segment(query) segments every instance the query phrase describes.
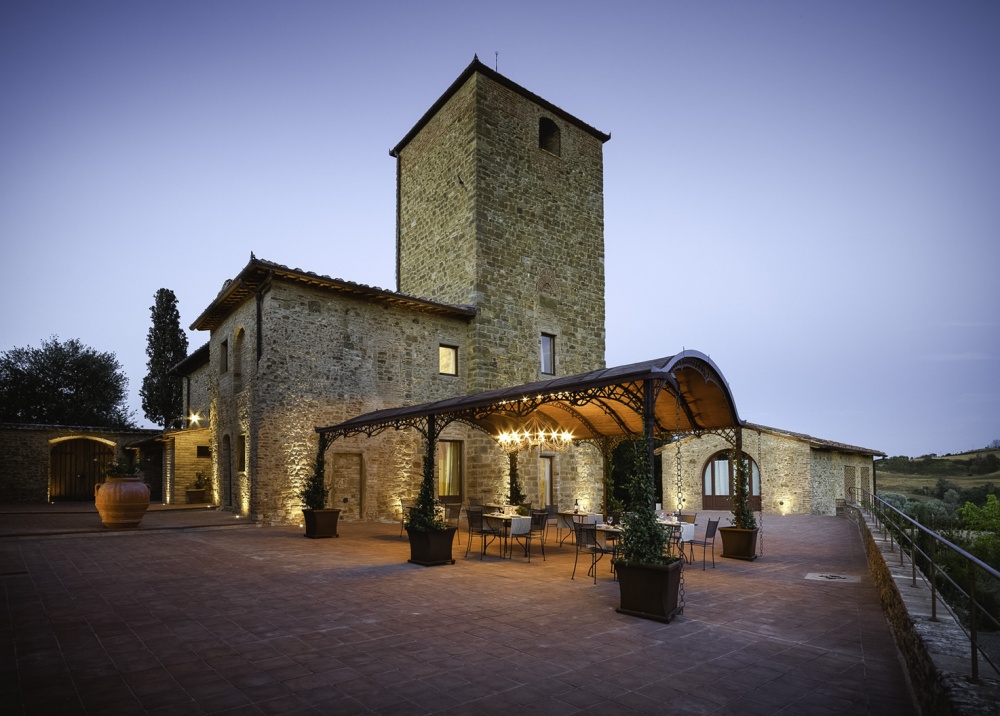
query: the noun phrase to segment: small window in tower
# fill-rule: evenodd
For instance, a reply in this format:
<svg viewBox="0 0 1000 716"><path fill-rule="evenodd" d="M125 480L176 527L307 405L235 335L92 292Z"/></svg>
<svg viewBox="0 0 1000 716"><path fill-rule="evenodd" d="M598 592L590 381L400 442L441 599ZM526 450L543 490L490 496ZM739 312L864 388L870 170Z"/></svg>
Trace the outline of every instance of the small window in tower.
<svg viewBox="0 0 1000 716"><path fill-rule="evenodd" d="M219 361L220 373L227 373L229 369L228 340L222 340L220 348L220 357Z"/></svg>
<svg viewBox="0 0 1000 716"><path fill-rule="evenodd" d="M550 334L542 334L541 335L541 374L555 375L555 336Z"/></svg>
<svg viewBox="0 0 1000 716"><path fill-rule="evenodd" d="M439 373L447 375L458 375L458 347L441 344L439 347Z"/></svg>
<svg viewBox="0 0 1000 716"><path fill-rule="evenodd" d="M560 131L555 122L548 118L542 117L539 121L539 147L544 150L557 156L561 156Z"/></svg>

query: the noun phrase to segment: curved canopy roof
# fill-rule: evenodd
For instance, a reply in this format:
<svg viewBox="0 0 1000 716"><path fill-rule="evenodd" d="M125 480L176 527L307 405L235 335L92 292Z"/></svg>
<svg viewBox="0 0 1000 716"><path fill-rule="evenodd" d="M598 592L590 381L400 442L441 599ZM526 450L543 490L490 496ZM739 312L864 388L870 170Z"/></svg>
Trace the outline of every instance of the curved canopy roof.
<svg viewBox="0 0 1000 716"><path fill-rule="evenodd" d="M316 428L317 432L329 439L358 434L374 435L388 428L417 428L426 434L429 420L433 415L436 432L452 421L466 423L493 435L523 427L530 422L539 427L571 432L574 440L598 440L603 438L642 435L648 405L655 435L701 432L736 428L742 424L726 380L711 359L698 351L685 351L676 355L643 362L406 407L386 409L363 414L337 425Z"/></svg>

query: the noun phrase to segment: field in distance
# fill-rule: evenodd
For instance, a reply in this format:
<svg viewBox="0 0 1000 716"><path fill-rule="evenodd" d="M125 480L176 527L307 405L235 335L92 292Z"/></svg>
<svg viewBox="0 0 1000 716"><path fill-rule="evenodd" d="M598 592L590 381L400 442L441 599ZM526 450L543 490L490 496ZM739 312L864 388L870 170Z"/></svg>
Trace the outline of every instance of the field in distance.
<svg viewBox="0 0 1000 716"><path fill-rule="evenodd" d="M887 492L904 494L909 496L924 495L935 488L942 479L961 489L967 489L991 483L1000 483L1000 450L986 449L945 456L926 456L918 458L893 457L875 461L877 488L879 493Z"/></svg>

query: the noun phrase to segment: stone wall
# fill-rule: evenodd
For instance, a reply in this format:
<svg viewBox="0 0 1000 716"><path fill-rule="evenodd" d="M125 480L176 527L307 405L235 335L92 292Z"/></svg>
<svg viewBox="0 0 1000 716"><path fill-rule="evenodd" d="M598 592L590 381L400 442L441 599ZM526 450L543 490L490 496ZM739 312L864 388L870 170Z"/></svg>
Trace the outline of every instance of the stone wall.
<svg viewBox="0 0 1000 716"><path fill-rule="evenodd" d="M184 504L186 500L186 489L192 489L197 478L197 473L201 472L212 487L206 495L210 503L215 501L212 498L215 486L212 476L212 453L211 446L212 438L211 429L207 428L172 431L166 434L167 446L165 452L164 501L169 504ZM209 448L207 456L198 456L198 447Z"/></svg>
<svg viewBox="0 0 1000 716"><path fill-rule="evenodd" d="M57 441L76 438L101 440L113 444L118 452L125 445L156 435L156 431L144 430L117 432L99 428L64 426L50 426L2 424L0 428L0 453L5 457L0 463L0 502L29 502L43 503L49 500L49 467L52 444Z"/></svg>

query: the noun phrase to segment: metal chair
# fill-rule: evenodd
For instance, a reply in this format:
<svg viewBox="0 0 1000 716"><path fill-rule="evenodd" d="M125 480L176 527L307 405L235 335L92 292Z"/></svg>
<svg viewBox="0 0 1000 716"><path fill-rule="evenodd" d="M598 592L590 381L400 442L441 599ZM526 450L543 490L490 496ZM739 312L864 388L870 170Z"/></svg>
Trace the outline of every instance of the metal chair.
<svg viewBox="0 0 1000 716"><path fill-rule="evenodd" d="M588 576L592 575L596 586L596 566L605 553L598 543L596 536L596 525L592 523L575 522L574 527L576 546L576 550L574 562L574 568L570 579L575 579L575 573L580 552L591 555L591 565L588 571Z"/></svg>
<svg viewBox="0 0 1000 716"><path fill-rule="evenodd" d="M406 521L409 515L409 512L415 504L415 500L405 499L400 499L400 510L401 518L400 516L401 523L400 536L402 536L404 531Z"/></svg>
<svg viewBox="0 0 1000 716"><path fill-rule="evenodd" d="M466 555L467 557L474 537L479 536L482 541L481 552L480 556L481 560L486 551L487 546L498 536L497 532L491 528L484 525L482 507L468 507L466 513L468 528L468 539ZM486 541L489 536L489 542Z"/></svg>
<svg viewBox="0 0 1000 716"><path fill-rule="evenodd" d="M549 514L547 510L532 510L530 515L531 517L531 526L528 534L527 543L527 553L529 563L531 558L531 548L533 540L537 538L541 547L543 561L546 561L544 543Z"/></svg>
<svg viewBox="0 0 1000 716"><path fill-rule="evenodd" d="M696 523L697 513L691 514L684 514L682 513L679 517L679 521L681 522L693 524Z"/></svg>
<svg viewBox="0 0 1000 716"><path fill-rule="evenodd" d="M681 528L680 524L665 524L661 526L666 535L665 548L665 552L667 556L672 556L676 554L683 558L684 556L684 548L681 542Z"/></svg>
<svg viewBox="0 0 1000 716"><path fill-rule="evenodd" d="M452 526L456 528L456 536L459 544L461 543L460 532L460 523L461 513L463 509L461 502L448 502L444 504L445 521L447 525Z"/></svg>
<svg viewBox="0 0 1000 716"><path fill-rule="evenodd" d="M706 553L709 546L711 546L711 550L713 561L713 568L715 568L714 551L714 544L718 525L720 521L719 519L712 520L710 519L707 525L704 539L700 540L695 539L689 540L685 543L690 546L690 561L693 562L694 554L694 546L703 546L703 572L706 567Z"/></svg>

